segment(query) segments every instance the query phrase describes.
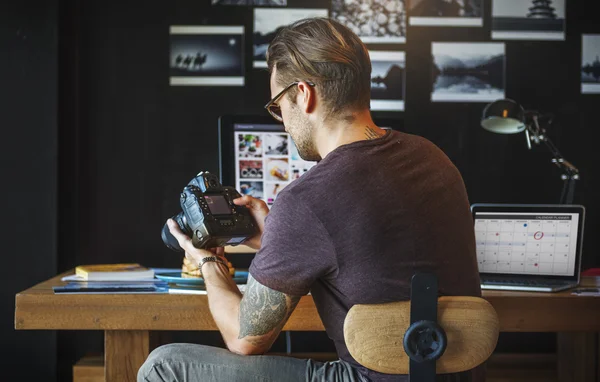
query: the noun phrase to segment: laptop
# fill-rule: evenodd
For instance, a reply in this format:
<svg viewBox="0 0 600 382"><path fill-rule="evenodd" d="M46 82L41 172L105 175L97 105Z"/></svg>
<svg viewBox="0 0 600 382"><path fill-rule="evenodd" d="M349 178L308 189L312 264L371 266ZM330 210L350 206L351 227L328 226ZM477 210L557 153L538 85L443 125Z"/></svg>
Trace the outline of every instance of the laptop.
<svg viewBox="0 0 600 382"><path fill-rule="evenodd" d="M471 206L475 230L478 266L480 274L482 289L554 292L578 286L580 278L585 209L583 205L572 205L476 203Z"/></svg>

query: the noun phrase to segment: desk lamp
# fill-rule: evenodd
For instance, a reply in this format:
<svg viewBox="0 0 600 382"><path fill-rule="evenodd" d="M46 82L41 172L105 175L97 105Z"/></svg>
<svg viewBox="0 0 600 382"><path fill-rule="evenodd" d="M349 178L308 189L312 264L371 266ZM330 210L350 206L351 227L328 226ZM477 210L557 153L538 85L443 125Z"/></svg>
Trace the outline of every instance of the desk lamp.
<svg viewBox="0 0 600 382"><path fill-rule="evenodd" d="M571 204L573 200L575 185L576 180L580 179L578 169L565 159L547 135L545 129L539 126L539 119L544 116L537 112L524 110L522 106L510 99L500 99L489 104L484 108L481 125L484 129L494 133L503 134L516 134L525 131L526 139L528 148L531 149L531 142L538 144L542 142L546 145L553 157L552 162L559 167L562 173L563 187L560 199L561 204Z"/></svg>

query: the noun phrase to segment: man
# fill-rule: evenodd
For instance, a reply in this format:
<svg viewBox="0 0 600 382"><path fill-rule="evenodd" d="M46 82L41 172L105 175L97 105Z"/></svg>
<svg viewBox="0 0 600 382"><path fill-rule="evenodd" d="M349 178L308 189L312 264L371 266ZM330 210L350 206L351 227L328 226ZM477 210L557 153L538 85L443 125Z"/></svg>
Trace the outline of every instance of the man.
<svg viewBox="0 0 600 382"><path fill-rule="evenodd" d="M199 264L206 283L210 310L229 350L186 344L165 345L154 351L139 371L138 381L322 381L368 381L407 380L403 377L377 373L360 366L350 356L343 339L343 321L351 305L406 300L410 297L410 279L416 271L431 271L438 276L440 293L447 295L480 295L473 226L463 180L455 167L443 152L424 138L379 128L372 121L369 109L371 66L367 49L357 36L337 22L326 19L308 19L296 23L282 30L270 45L267 60L271 74L270 83L272 98L266 107L276 119L283 122L303 159L319 163L281 191L270 212L262 201L246 196L234 201L251 209L261 233L246 243L258 251L250 267L247 288L242 296L222 262L223 249L208 251L196 249L172 221L169 226L191 262ZM267 352L301 297L310 291L329 336L335 343L340 360L326 363L277 356L251 356Z"/></svg>

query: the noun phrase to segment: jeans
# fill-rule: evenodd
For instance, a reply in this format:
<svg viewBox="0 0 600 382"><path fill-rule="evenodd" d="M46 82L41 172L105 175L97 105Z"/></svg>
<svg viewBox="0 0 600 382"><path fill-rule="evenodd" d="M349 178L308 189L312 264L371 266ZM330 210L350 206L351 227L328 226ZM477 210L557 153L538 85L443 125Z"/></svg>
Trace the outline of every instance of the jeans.
<svg viewBox="0 0 600 382"><path fill-rule="evenodd" d="M230 382L244 381L279 382L306 382L321 381L344 382L363 382L364 380L356 370L347 362L340 360L332 362L326 362L282 356L249 356L239 355L222 348L193 344L169 344L157 348L149 356L138 372L137 378L138 382L185 382L223 381Z"/></svg>

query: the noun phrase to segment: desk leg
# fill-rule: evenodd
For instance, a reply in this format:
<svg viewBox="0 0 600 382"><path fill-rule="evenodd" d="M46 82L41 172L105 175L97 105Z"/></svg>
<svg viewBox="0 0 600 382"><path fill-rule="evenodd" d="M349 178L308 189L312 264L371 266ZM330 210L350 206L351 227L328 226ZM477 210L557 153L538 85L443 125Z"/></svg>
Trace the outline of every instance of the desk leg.
<svg viewBox="0 0 600 382"><path fill-rule="evenodd" d="M137 373L139 369L148 356L149 352L149 331L120 330L105 330L105 348L104 352L105 360L105 382L135 382L137 378Z"/></svg>
<svg viewBox="0 0 600 382"><path fill-rule="evenodd" d="M559 382L596 382L597 378L598 344L598 337L596 332L559 332L557 335L557 358L558 378Z"/></svg>

